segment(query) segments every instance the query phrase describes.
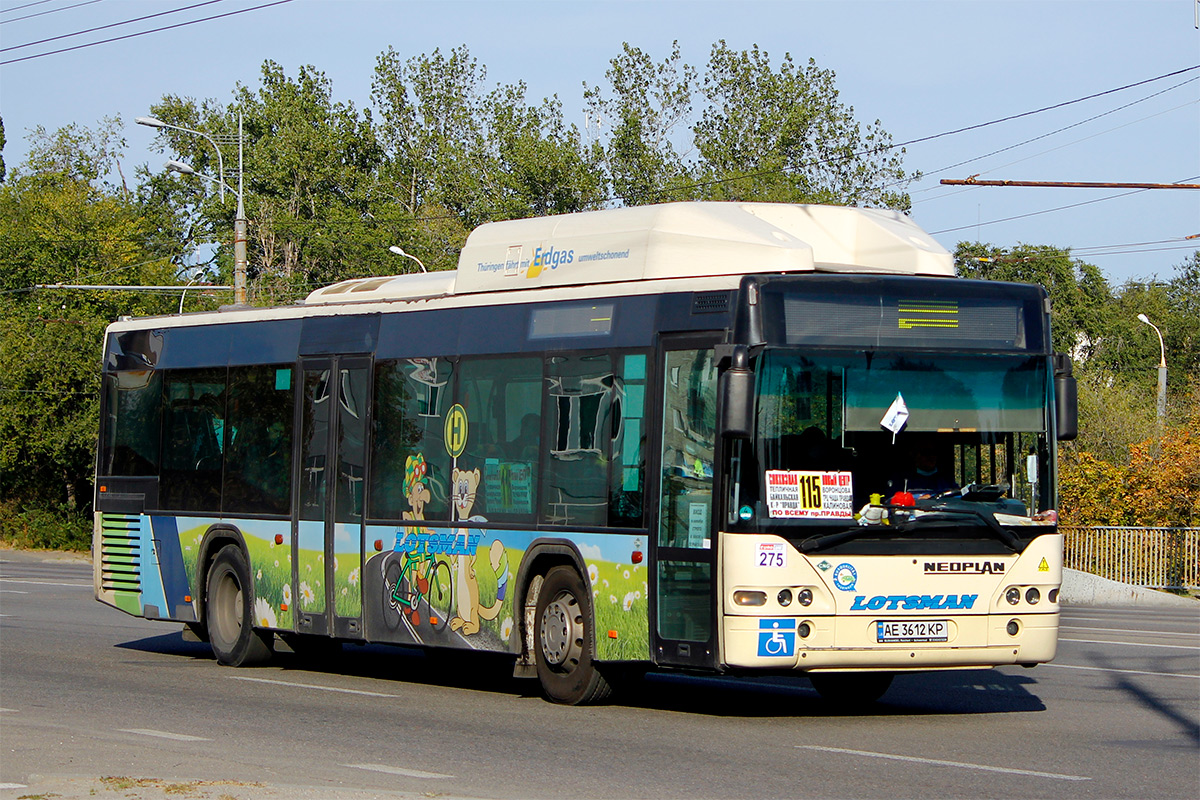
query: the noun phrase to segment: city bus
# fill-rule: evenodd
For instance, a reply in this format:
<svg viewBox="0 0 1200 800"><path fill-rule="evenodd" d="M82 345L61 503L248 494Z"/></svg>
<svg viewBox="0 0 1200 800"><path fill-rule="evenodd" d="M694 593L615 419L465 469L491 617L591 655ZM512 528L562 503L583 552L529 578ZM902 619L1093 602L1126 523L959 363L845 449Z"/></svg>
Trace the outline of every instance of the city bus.
<svg viewBox="0 0 1200 800"><path fill-rule="evenodd" d="M334 654L347 642L509 653L517 677L537 678L547 699L568 705L600 701L632 673L673 670L731 675L802 674L826 697L853 702L880 698L895 673L1047 662L1056 654L1062 563L1055 480L1056 442L1075 435L1075 389L1068 359L1051 352L1049 301L1042 287L956 278L951 255L905 216L892 211L808 205L685 202L488 223L470 233L455 271L351 279L318 290L296 305L118 320L106 330L95 508L96 599L144 619L174 621L210 645L219 664L248 667L283 649Z"/></svg>

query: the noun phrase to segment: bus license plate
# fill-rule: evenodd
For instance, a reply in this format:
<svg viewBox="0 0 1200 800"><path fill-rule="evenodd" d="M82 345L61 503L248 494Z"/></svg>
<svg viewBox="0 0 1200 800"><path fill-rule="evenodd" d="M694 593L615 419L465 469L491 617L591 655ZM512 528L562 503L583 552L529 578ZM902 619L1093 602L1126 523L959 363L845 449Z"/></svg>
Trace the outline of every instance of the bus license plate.
<svg viewBox="0 0 1200 800"><path fill-rule="evenodd" d="M948 620L889 620L876 622L878 643L940 642L948 642Z"/></svg>

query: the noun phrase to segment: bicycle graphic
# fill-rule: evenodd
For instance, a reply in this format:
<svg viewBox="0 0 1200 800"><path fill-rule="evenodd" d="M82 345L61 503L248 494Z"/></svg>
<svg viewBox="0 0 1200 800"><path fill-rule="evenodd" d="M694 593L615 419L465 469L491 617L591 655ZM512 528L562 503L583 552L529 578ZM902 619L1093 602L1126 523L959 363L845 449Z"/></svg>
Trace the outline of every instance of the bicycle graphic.
<svg viewBox="0 0 1200 800"><path fill-rule="evenodd" d="M445 628L452 613L453 582L450 565L427 552L409 553L393 551L384 557L381 568L384 585L383 616L388 629L394 631L399 628L403 618L407 617L413 626L420 626L422 619L422 604L431 629L438 632Z"/></svg>

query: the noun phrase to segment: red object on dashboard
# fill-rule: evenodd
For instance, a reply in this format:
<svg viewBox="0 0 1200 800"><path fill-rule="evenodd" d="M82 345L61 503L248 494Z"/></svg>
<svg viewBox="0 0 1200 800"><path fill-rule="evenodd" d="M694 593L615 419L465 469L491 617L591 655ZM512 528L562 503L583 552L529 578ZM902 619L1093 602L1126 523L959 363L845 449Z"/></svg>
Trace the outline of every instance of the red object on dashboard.
<svg viewBox="0 0 1200 800"><path fill-rule="evenodd" d="M894 493L891 499L891 505L903 507L915 507L915 499L913 494L906 491Z"/></svg>

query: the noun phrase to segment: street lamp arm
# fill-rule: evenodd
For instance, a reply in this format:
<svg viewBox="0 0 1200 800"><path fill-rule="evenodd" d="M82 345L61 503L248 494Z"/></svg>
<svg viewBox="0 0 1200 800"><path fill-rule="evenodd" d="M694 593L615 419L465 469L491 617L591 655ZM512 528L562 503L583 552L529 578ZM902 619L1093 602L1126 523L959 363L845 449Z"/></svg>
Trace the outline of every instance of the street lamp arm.
<svg viewBox="0 0 1200 800"><path fill-rule="evenodd" d="M405 251L400 246L394 245L388 248L390 252L400 256L408 258L416 262L421 269L422 274L428 272L422 261L415 256Z"/></svg>
<svg viewBox="0 0 1200 800"><path fill-rule="evenodd" d="M1165 345L1163 337L1159 328L1150 321L1144 313L1138 313L1137 319L1153 328L1158 336L1160 343L1160 367L1166 367L1165 352Z"/></svg>
<svg viewBox="0 0 1200 800"><path fill-rule="evenodd" d="M156 128L168 128L200 136L208 141L213 147L217 154L218 160L218 171L220 179L219 185L222 202L224 198L224 190L227 186L223 179L223 157L221 151L214 138L208 134L200 131L164 122L153 117L136 117L136 123L144 126Z"/></svg>
<svg viewBox="0 0 1200 800"><path fill-rule="evenodd" d="M195 176L216 184L223 189L227 189L237 197L239 204L239 209L243 207L242 198L242 194L237 190L214 177L198 172L188 164L181 162L172 160L164 163L164 166L167 170L185 175ZM243 215L239 212L239 216Z"/></svg>

